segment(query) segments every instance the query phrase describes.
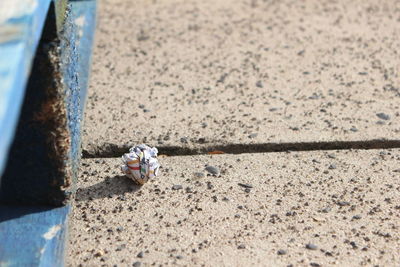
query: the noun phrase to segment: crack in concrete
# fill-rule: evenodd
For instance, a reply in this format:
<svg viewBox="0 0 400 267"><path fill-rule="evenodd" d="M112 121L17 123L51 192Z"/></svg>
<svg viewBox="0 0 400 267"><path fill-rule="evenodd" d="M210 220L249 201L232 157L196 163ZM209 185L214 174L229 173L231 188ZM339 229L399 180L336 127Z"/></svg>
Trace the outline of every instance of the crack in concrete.
<svg viewBox="0 0 400 267"><path fill-rule="evenodd" d="M206 154L231 154L254 153L268 153L275 152L298 151L309 151L332 150L343 150L360 149L364 150L373 149L381 149L400 148L400 140L396 140L376 139L377 140L354 141L333 141L311 142L297 142L275 143L238 144L231 144L217 145L213 144L196 147L164 146L157 146L160 155L175 156L199 155ZM119 157L128 151L131 146L127 145L120 145L108 143L93 150L82 150L82 158L108 158Z"/></svg>

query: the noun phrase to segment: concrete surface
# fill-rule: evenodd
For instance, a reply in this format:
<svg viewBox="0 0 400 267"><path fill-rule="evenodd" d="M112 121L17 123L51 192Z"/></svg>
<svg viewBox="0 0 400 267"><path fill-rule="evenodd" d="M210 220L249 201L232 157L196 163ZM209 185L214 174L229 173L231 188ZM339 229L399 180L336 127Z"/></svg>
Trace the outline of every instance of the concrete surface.
<svg viewBox="0 0 400 267"><path fill-rule="evenodd" d="M119 174L119 159L85 159L83 163L72 223L68 266L139 266L139 262L144 266L184 265L189 266L357 266L400 266L400 233L400 194L400 150L386 150L274 153L264 154L214 155L171 157L161 158L161 176L142 187L135 186L131 181ZM220 168L220 176L200 176L193 173L204 172L206 164ZM247 192L238 183L250 184L252 188Z"/></svg>
<svg viewBox="0 0 400 267"><path fill-rule="evenodd" d="M400 131L400 90L399 62L400 38L398 33L400 1L381 1L280 1L192 0L146 1L109 0L100 2L96 47L94 53L92 80L87 108L84 149L94 151L106 142L119 145L145 142L160 145L198 146L205 144L288 142L380 139L398 139Z"/></svg>

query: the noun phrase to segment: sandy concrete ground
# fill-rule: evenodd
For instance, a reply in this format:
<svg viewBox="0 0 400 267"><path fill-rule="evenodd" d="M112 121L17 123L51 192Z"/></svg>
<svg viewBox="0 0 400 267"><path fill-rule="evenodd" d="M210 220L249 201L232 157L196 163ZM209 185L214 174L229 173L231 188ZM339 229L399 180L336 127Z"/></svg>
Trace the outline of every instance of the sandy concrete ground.
<svg viewBox="0 0 400 267"><path fill-rule="evenodd" d="M249 143L353 140L385 138L398 138L400 131L400 83L399 68L400 37L398 33L400 1L291 1L182 0L150 1L103 0L99 2L99 23L93 63L92 79L87 108L84 148L92 152L105 143L122 145L146 142L161 145L195 146L200 144Z"/></svg>
<svg viewBox="0 0 400 267"><path fill-rule="evenodd" d="M83 149L95 154L107 143L119 146L142 143L191 147L229 144L336 141L359 141L375 139L400 139L400 68L399 1L344 1L299 1L171 0L153 1L101 0L99 4L99 20L90 89L86 112ZM140 188L119 173L119 159L83 159L71 227L68 266L154 266L167 265L206 266L400 266L400 233L400 149L394 150L320 151L284 153L163 157L161 176ZM221 175L208 175L204 169L207 164L218 167Z"/></svg>
<svg viewBox="0 0 400 267"><path fill-rule="evenodd" d="M119 159L84 159L72 220L71 239L69 247L68 266L139 266L139 262L144 266L178 265L199 266L400 266L400 233L400 178L400 150L388 150L311 152L169 157L160 159L164 167L157 179L139 188L118 172ZM216 176L194 174L198 172L206 174L205 165L212 165L220 169L220 175ZM250 188L242 187L239 183L247 184Z"/></svg>

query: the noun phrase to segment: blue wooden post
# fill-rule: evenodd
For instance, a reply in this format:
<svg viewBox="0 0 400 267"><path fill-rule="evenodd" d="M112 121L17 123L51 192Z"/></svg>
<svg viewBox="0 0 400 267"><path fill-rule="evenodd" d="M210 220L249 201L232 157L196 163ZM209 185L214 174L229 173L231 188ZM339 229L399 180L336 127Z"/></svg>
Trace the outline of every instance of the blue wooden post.
<svg viewBox="0 0 400 267"><path fill-rule="evenodd" d="M39 41L38 33L32 34L37 44L33 45L31 39L27 37L20 42L31 50L30 55L18 54L13 57L30 58L29 62L24 65L18 64L18 68L25 67L18 72L10 68L6 78L12 77L19 87L6 88L4 92L10 92L9 97L5 100L6 112L4 118L0 119L0 132L3 149L0 147L0 164L4 168L0 190L0 202L7 203L54 205L65 205L74 194L80 153L81 123L87 87L91 50L95 21L95 1L35 1L17 0L24 2L36 2L35 10L41 9L29 16L39 16L40 25L45 25ZM33 19L24 18L24 24L27 28ZM36 27L27 29L28 32L41 30ZM23 105L20 104L24 96ZM31 64L33 68L29 71Z"/></svg>
<svg viewBox="0 0 400 267"><path fill-rule="evenodd" d="M80 154L81 123L88 82L91 51L96 17L96 0L0 0L0 266L62 266L64 262L64 251L70 206L68 202L74 193Z"/></svg>
<svg viewBox="0 0 400 267"><path fill-rule="evenodd" d="M20 112L20 109L35 52L38 44L48 9L50 0L28 1L2 0L0 3L0 178L4 169L10 145L13 139L16 126Z"/></svg>

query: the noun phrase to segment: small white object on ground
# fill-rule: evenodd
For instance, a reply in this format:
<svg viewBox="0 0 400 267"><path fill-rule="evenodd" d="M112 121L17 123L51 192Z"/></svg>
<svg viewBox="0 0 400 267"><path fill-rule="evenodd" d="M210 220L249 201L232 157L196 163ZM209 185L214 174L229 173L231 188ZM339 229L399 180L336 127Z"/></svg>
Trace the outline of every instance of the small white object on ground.
<svg viewBox="0 0 400 267"><path fill-rule="evenodd" d="M150 147L144 144L142 144L137 146L130 148L129 153L125 153L122 157L123 165L121 165L121 170L130 178L135 182L141 185L145 183L150 179L157 176L160 165L157 159L157 155L158 151L156 147Z"/></svg>

